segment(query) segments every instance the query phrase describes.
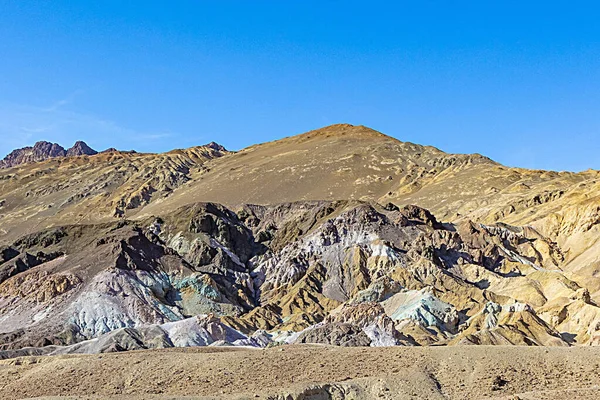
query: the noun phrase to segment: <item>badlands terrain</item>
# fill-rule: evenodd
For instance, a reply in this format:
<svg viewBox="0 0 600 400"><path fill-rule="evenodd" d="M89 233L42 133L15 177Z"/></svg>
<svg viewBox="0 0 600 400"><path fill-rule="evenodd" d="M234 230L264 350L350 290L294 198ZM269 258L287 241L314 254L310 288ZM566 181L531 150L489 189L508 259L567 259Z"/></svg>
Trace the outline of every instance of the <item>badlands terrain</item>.
<svg viewBox="0 0 600 400"><path fill-rule="evenodd" d="M341 124L232 152L215 143L161 154L142 154L111 149L98 153L81 141L68 150L46 142L13 152L0 165L0 360L0 393L7 398L62 395L135 396L241 396L249 394L290 398L413 398L477 398L482 397L517 398L597 398L600 355L593 346L600 343L600 172L591 170L578 173L528 170L503 166L481 155L448 154L434 148L400 141L363 126ZM165 371L177 371L188 378L184 383Z"/></svg>

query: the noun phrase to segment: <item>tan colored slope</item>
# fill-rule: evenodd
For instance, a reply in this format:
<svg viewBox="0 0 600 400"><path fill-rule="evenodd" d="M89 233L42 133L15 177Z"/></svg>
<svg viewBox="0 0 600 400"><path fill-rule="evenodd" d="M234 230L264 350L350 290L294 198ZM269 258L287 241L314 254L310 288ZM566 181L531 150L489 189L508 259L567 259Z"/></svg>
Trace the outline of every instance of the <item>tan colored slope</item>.
<svg viewBox="0 0 600 400"><path fill-rule="evenodd" d="M0 241L8 241L24 234L33 232L52 226L114 220L128 212L155 200L169 195L173 190L204 172L204 163L227 154L216 146L203 146L161 154L150 154L111 152L90 156L59 158L24 165L0 171Z"/></svg>
<svg viewBox="0 0 600 400"><path fill-rule="evenodd" d="M213 201L232 206L248 203L261 204L276 204L287 201L341 199L372 200L384 204L390 201L398 205L415 204L430 209L440 220L457 222L469 220L489 224L501 222L519 226L529 225L558 245L556 264L545 268L562 270L567 278L588 289L593 299L600 300L600 173L596 171L577 173L528 170L502 166L480 155L452 155L431 147L402 142L366 127L339 124L273 142L253 146L233 154L225 154L208 146L155 155L112 153L42 162L0 172L0 242L50 226L108 220L121 217L138 218L165 214L181 206L201 201ZM543 301L544 291L530 291L531 282L522 280L523 293L533 304ZM546 239L532 237L538 248L555 246ZM499 283L498 292L507 293L516 288ZM537 250L530 249L533 260Z"/></svg>
<svg viewBox="0 0 600 400"><path fill-rule="evenodd" d="M414 190L448 170L460 170L480 165L497 166L494 162L480 155L452 155L431 147L402 142L366 127L341 124L327 127L289 138L250 147L222 160L214 165L211 171L192 184L175 192L172 197L145 209L142 213L147 214L197 201L212 201L234 206L248 203L261 204L276 204L284 202L307 200L377 200L402 188L406 191Z"/></svg>
<svg viewBox="0 0 600 400"><path fill-rule="evenodd" d="M529 305L522 303L501 306L490 301L482 311L468 320L464 329L456 338L452 339L451 344L466 345L513 345L560 346L567 347L567 343L558 338L558 332L543 321Z"/></svg>
<svg viewBox="0 0 600 400"><path fill-rule="evenodd" d="M545 235L563 242L574 233L585 231L599 221L600 174L596 171L576 173L529 170L505 167L479 155L452 155L434 148L400 141L366 127L338 124L273 142L256 145L212 161L205 169L202 164L223 154L211 148L194 148L155 155L114 153L42 162L0 172L0 220L5 234L17 223L28 231L55 224L58 219L63 223L87 222L124 215L128 217L158 215L198 201L214 201L231 207L247 203L268 204L306 200L370 200L384 203L391 201L399 205L415 204L429 209L444 221L471 219L477 222L492 223L500 221L517 225L533 224ZM572 258L585 252L591 245L589 237L567 244Z"/></svg>
<svg viewBox="0 0 600 400"><path fill-rule="evenodd" d="M215 162L207 172L193 182L177 190L167 200L154 203L140 212L144 215L156 214L198 201L212 201L235 207L244 204L277 204L285 202L307 200L370 200L384 204L391 201L399 205L415 204L428 209L445 221L468 219L484 223L504 222L516 225L534 224L546 235L553 238L564 237L586 225L597 223L600 218L597 209L588 210L588 215L577 215L585 210L581 206L599 205L597 198L600 194L600 172L592 170L580 173L529 170L502 166L483 156L449 154L432 147L403 142L366 127L338 124L273 142L252 146Z"/></svg>
<svg viewBox="0 0 600 400"><path fill-rule="evenodd" d="M198 179L174 191L173 195L139 210L139 217L159 214L196 201L214 201L235 207L244 203L273 204L290 201L334 199L355 199L376 201L382 204L392 202L398 205L415 204L430 210L443 221L459 222L471 220L480 223L492 224L500 222L518 226L533 226L537 232L555 242L561 257L554 268L565 271L568 278L589 289L593 298L600 298L600 172L591 170L579 173L547 171L505 167L479 155L452 155L434 148L402 142L366 127L341 124L327 127L296 136L251 147L217 161Z"/></svg>
<svg viewBox="0 0 600 400"><path fill-rule="evenodd" d="M291 346L261 350L206 348L159 350L84 356L30 357L0 361L0 398L7 400L43 396L66 396L61 399L278 399L395 399L477 399L490 398L515 399L596 399L600 394L600 348L553 348L468 346L450 347L338 348L321 346Z"/></svg>

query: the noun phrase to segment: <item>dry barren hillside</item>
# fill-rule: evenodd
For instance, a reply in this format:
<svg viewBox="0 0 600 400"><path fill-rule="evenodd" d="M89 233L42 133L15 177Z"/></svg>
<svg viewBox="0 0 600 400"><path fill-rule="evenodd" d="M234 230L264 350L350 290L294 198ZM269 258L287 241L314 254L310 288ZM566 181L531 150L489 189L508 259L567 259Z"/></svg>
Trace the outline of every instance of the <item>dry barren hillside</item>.
<svg viewBox="0 0 600 400"><path fill-rule="evenodd" d="M230 153L216 144L159 154L108 152L88 156L58 157L5 169L0 172L0 358L33 355L91 353L172 347L229 345L259 347L307 343L346 346L498 345L574 346L600 344L600 185L597 171L574 173L526 170L506 167L480 155L452 155L431 147L402 142L363 126L337 125Z"/></svg>
<svg viewBox="0 0 600 400"><path fill-rule="evenodd" d="M342 124L331 126L281 140L250 147L220 160L212 165L210 170L189 184L175 191L172 196L135 211L140 216L156 215L199 200L218 202L235 208L243 204L275 204L292 201L352 199L402 205L416 204L431 211L442 221L453 222L471 221L488 224L501 222L517 226L532 226L543 235L558 243L564 258L560 266L579 282L586 280L595 298L600 290L600 283L597 279L600 268L599 226L600 218L600 172L591 170L579 173L530 170L502 166L483 156L448 154L431 147L402 142L366 127Z"/></svg>
<svg viewBox="0 0 600 400"><path fill-rule="evenodd" d="M414 204L429 209L445 221L454 221L462 217L484 222L530 223L561 209L562 204L592 200L599 187L600 172L596 171L577 173L527 170L502 166L483 156L447 154L435 148L400 141L366 127L339 124L273 142L252 146L220 160L198 179L175 192L168 200L159 202L143 211L147 213L174 208L200 200L216 202L235 207L244 204L276 204L284 202L311 200L339 200L354 199L384 203L391 201L399 205Z"/></svg>
<svg viewBox="0 0 600 400"><path fill-rule="evenodd" d="M167 196L176 188L192 180L203 172L205 163L228 153L225 149L215 144L182 150L177 150L162 154L143 154L132 152L109 151L90 156L86 155L74 157L57 157L0 170L0 242L52 226L114 220L124 216L127 212L141 207L156 199Z"/></svg>
<svg viewBox="0 0 600 400"><path fill-rule="evenodd" d="M451 176L458 171L466 170L486 171L497 166L492 160L479 155L455 155L445 153L435 148L402 142L366 127L338 124L273 142L252 146L242 150L214 165L209 172L183 190L178 191L168 200L149 208L146 212L178 206L198 200L199 192L202 200L222 203L234 207L243 204L275 204L294 201L317 200L355 200L376 201L386 197L398 199L417 191L443 174Z"/></svg>

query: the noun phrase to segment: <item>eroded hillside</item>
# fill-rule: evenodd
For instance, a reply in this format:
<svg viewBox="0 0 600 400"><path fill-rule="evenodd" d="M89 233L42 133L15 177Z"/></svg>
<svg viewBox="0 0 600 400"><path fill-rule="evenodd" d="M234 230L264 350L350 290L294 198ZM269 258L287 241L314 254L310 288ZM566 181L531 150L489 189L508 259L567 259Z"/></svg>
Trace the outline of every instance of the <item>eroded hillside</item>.
<svg viewBox="0 0 600 400"><path fill-rule="evenodd" d="M596 344L600 338L600 311L586 287L568 278L561 266L564 256L559 247L534 229L502 225L483 225L471 221L458 224L440 223L429 211L415 206L381 205L356 201L286 203L275 206L246 205L235 212L214 203L199 203L141 221L123 221L98 225L77 225L54 228L24 237L2 249L3 262L0 266L0 340L5 355L89 352L227 343L262 347L274 343L312 343L372 346L450 344L505 344L567 346L571 344Z"/></svg>
<svg viewBox="0 0 600 400"><path fill-rule="evenodd" d="M492 344L565 346L600 344L600 248L598 244L600 216L598 172L565 173L507 168L479 155L451 155L434 148L402 142L362 126L338 125L231 153L216 144L161 154L108 153L42 161L3 170L0 183L2 244L0 251L0 345L3 357L30 354L88 353L135 349L229 344L259 347L289 343L313 343L348 346Z"/></svg>
<svg viewBox="0 0 600 400"><path fill-rule="evenodd" d="M91 156L55 157L41 162L29 163L11 168L0 170L0 243L27 233L31 233L52 226L115 220L124 216L127 212L140 208L152 201L163 199L178 187L192 180L206 170L205 163L228 154L224 147L214 144L160 154L144 154L129 152L110 151Z"/></svg>

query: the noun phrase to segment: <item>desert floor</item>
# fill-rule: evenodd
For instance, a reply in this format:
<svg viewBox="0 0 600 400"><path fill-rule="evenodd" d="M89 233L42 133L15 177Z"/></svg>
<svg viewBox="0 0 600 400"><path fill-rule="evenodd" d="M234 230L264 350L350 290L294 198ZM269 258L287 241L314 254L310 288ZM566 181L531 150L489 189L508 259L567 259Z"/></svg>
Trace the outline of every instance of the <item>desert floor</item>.
<svg viewBox="0 0 600 400"><path fill-rule="evenodd" d="M316 346L285 346L262 350L231 348L194 348L141 351L122 353L45 357L25 357L0 361L0 399L42 398L103 399L193 399L199 398L308 399L478 399L483 398L506 399L600 399L600 348L586 347L564 348L505 347L441 347L343 348Z"/></svg>

